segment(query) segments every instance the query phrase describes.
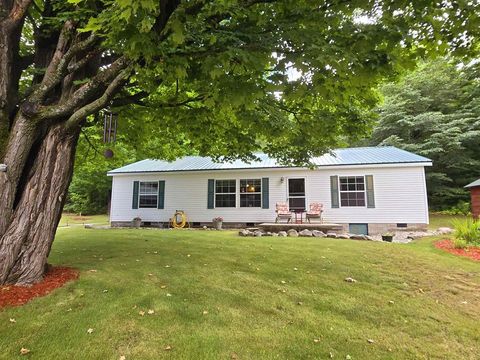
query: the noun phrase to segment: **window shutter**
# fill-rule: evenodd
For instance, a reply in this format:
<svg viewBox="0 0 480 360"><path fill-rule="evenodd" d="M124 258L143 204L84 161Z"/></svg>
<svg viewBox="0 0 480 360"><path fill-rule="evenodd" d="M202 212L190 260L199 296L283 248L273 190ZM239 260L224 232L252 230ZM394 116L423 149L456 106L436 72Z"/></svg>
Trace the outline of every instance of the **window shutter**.
<svg viewBox="0 0 480 360"><path fill-rule="evenodd" d="M262 208L265 209L269 209L269 178L262 178Z"/></svg>
<svg viewBox="0 0 480 360"><path fill-rule="evenodd" d="M157 208L160 209L164 209L165 195L165 182L164 180L160 180L158 183L158 199Z"/></svg>
<svg viewBox="0 0 480 360"><path fill-rule="evenodd" d="M338 180L338 176L330 176L331 197L331 207L334 208L339 208L339 197Z"/></svg>
<svg viewBox="0 0 480 360"><path fill-rule="evenodd" d="M374 188L373 177L373 175L367 175L365 176L366 182L366 192L367 204L367 208L375 208Z"/></svg>
<svg viewBox="0 0 480 360"><path fill-rule="evenodd" d="M132 205L132 209L138 209L139 197L139 181L134 181L133 184L133 192Z"/></svg>
<svg viewBox="0 0 480 360"><path fill-rule="evenodd" d="M208 195L207 208L209 209L213 209L214 207L214 196L215 184L215 180L213 179L208 179Z"/></svg>

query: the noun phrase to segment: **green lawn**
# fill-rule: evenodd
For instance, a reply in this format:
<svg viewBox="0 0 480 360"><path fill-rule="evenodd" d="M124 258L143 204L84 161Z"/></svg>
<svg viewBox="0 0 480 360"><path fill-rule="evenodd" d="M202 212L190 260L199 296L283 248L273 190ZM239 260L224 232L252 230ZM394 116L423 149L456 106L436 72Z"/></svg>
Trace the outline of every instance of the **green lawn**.
<svg viewBox="0 0 480 360"><path fill-rule="evenodd" d="M91 215L83 216L75 214L64 213L61 218L59 223L59 227L68 226L82 225L87 224L99 224L103 225L109 223L108 215L104 214L100 215Z"/></svg>
<svg viewBox="0 0 480 360"><path fill-rule="evenodd" d="M453 222L455 220L461 220L466 219L466 215L448 215L430 213L430 221L429 228L433 230L434 230L440 227L449 227L453 228L454 227Z"/></svg>
<svg viewBox="0 0 480 360"><path fill-rule="evenodd" d="M53 264L70 265L82 271L79 280L21 307L0 309L0 358L5 359L118 359L123 355L128 359L326 359L339 359L390 359L478 359L480 348L480 263L446 254L432 247L433 239L425 239L407 245L317 238L241 238L230 232L174 230L96 230L72 227L59 229L50 260ZM30 348L31 354L24 356L18 355L21 347ZM353 277L357 283L345 283L345 277ZM149 316L148 309L156 311Z"/></svg>

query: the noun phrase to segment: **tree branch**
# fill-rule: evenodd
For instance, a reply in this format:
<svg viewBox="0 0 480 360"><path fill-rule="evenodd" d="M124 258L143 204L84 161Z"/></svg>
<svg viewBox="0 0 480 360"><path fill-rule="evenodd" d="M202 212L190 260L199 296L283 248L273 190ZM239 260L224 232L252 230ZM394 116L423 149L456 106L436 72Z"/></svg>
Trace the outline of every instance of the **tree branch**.
<svg viewBox="0 0 480 360"><path fill-rule="evenodd" d="M81 124L81 123L87 116L96 112L100 110L106 106L108 102L112 99L119 87L123 85L124 82L128 76L129 72L128 70L122 70L108 86L103 95L94 101L86 105L74 112L66 122L65 126L68 130L72 130L75 127Z"/></svg>
<svg viewBox="0 0 480 360"><path fill-rule="evenodd" d="M145 105L141 100L148 96L150 94L149 93L145 91L141 91L135 94L116 98L112 100L112 102L111 106L114 107L119 107L131 104L140 105Z"/></svg>
<svg viewBox="0 0 480 360"><path fill-rule="evenodd" d="M67 67L67 72L69 73L73 73L84 67L99 51L91 51L83 57L83 58L76 62L70 63Z"/></svg>
<svg viewBox="0 0 480 360"><path fill-rule="evenodd" d="M90 148L94 148L93 149L95 153L96 154L100 154L100 153L97 149L93 144L83 129L81 129L81 132L83 136L84 136L86 140L89 145ZM85 155L84 160L87 158L89 152L89 148L87 151L86 157Z"/></svg>
<svg viewBox="0 0 480 360"><path fill-rule="evenodd" d="M59 37L55 53L46 71L38 91L34 96L35 100L43 100L48 93L52 89L61 82L68 71L68 66L72 58L77 54L88 49L98 41L98 37L94 34L91 34L88 38L73 45L66 51L65 50L69 42L71 36L71 32L75 29L71 21L66 21ZM87 63L83 64L79 64L79 68ZM78 70L74 65L73 69Z"/></svg>
<svg viewBox="0 0 480 360"><path fill-rule="evenodd" d="M41 107L39 113L39 118L47 120L50 119L56 119L67 116L76 109L92 101L93 98L103 91L128 65L129 64L125 57L121 57L114 62L110 67L98 73L91 79L87 83L83 85L72 94L66 102L55 105Z"/></svg>
<svg viewBox="0 0 480 360"><path fill-rule="evenodd" d="M33 0L18 0L14 2L14 5L9 15L10 20L16 22L22 20L26 13L28 8Z"/></svg>

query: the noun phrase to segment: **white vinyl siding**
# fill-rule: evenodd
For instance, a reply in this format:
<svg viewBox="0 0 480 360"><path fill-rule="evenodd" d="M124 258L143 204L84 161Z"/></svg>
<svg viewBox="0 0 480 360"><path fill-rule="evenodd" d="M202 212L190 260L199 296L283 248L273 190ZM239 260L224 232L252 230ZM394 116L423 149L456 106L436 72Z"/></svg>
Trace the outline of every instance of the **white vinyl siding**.
<svg viewBox="0 0 480 360"><path fill-rule="evenodd" d="M413 165L407 166L378 166L326 167L314 170L302 169L267 169L200 171L141 174L121 174L113 176L111 214L111 221L130 221L137 215L145 221L158 221L167 222L177 209L184 210L190 222L210 222L213 217L222 216L225 222L236 222L240 223L253 222L273 222L275 218L275 202L287 201L288 193L288 178L305 177L307 205L311 202L321 202L324 206L324 222L349 223L428 223L428 214L424 173L424 166ZM373 176L375 187L375 208L359 207L349 207L331 208L330 176L363 176L367 174ZM165 209L131 209L132 181L156 181L160 177L165 180ZM264 177L269 178L269 201L271 205L269 209L258 207L239 207L239 185L241 179L258 179ZM236 180L237 192L236 207L207 209L208 179L223 180Z"/></svg>

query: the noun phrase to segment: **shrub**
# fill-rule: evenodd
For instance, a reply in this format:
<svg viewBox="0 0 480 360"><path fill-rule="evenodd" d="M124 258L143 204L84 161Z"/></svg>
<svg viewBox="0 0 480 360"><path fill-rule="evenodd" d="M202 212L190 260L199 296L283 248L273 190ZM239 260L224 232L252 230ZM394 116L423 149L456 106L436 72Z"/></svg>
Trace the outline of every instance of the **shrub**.
<svg viewBox="0 0 480 360"><path fill-rule="evenodd" d="M453 242L453 244L454 248L461 249L463 249L467 247L468 246L467 242L464 239L455 237L452 242Z"/></svg>
<svg viewBox="0 0 480 360"><path fill-rule="evenodd" d="M450 207L452 208L442 210L437 212L438 214L447 215L467 215L467 216L471 215L470 208L470 202L464 201L460 201L456 206Z"/></svg>
<svg viewBox="0 0 480 360"><path fill-rule="evenodd" d="M464 247L469 246L480 245L480 220L473 220L472 218L468 218L464 220L455 220L452 222L454 226L455 230L454 237L454 247Z"/></svg>

